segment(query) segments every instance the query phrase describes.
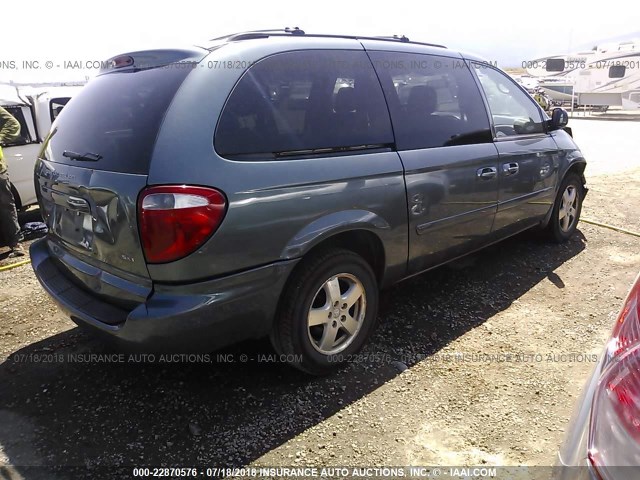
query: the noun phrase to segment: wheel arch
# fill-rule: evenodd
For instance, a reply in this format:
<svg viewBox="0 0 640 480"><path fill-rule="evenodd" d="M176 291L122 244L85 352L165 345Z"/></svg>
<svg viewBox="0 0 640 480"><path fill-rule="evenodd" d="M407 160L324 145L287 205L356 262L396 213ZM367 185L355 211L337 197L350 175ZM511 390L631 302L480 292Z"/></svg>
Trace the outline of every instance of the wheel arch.
<svg viewBox="0 0 640 480"><path fill-rule="evenodd" d="M578 175L581 180L583 187L583 189L585 196L588 191L586 187L586 179L584 174L587 164L584 158L581 157L573 161L567 168L559 179L555 195L557 196L560 190L561 185L564 182L568 175L574 174ZM539 226L542 228L546 228L550 221L554 210L555 200L554 203L549 211Z"/></svg>
<svg viewBox="0 0 640 480"><path fill-rule="evenodd" d="M387 264L387 256L384 237L391 228L388 222L374 213L363 210L351 210L344 212L336 212L318 219L307 225L294 236L283 250L281 256L282 260L304 257L329 248L341 248L352 251L364 258L373 270L379 285L384 284Z"/></svg>
<svg viewBox="0 0 640 480"><path fill-rule="evenodd" d="M385 252L383 243L377 235L370 230L360 229L353 229L334 234L325 239L317 244L308 251L306 255L310 255L320 251L332 248L340 248L352 251L364 258L366 262L370 265L376 277L377 282L380 286L384 278L385 266Z"/></svg>
<svg viewBox="0 0 640 480"><path fill-rule="evenodd" d="M586 183L586 179L584 173L587 165L586 160L580 159L571 163L565 172L563 176L558 185L560 185L568 175L574 173L580 176L580 177L584 186Z"/></svg>

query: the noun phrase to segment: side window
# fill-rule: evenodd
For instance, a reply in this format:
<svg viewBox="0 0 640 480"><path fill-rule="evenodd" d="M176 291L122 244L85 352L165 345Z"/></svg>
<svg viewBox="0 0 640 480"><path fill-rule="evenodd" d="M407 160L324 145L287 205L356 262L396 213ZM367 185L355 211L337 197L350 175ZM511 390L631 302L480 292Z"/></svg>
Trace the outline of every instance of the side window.
<svg viewBox="0 0 640 480"><path fill-rule="evenodd" d="M234 88L224 108L217 126L214 143L218 154L229 157L255 159L268 159L349 150L364 150L391 146L394 140L387 108L381 87L366 53L362 51L334 51L312 50L282 53L267 58L252 66L243 76Z"/></svg>
<svg viewBox="0 0 640 480"><path fill-rule="evenodd" d="M381 80L391 114L398 150L404 150L491 142L492 138L488 116L478 88L468 67L464 61L443 57L427 55L392 52L371 52L370 54L377 72Z"/></svg>
<svg viewBox="0 0 640 480"><path fill-rule="evenodd" d="M50 100L50 116L52 123L55 119L61 112L64 107L69 102L70 98L68 97L64 97L60 98L54 98Z"/></svg>
<svg viewBox="0 0 640 480"><path fill-rule="evenodd" d="M626 66L622 65L612 65L614 66L610 66L608 74L609 78L622 78L625 76L626 70Z"/></svg>
<svg viewBox="0 0 640 480"><path fill-rule="evenodd" d="M546 64L546 71L553 72L563 72L565 69L565 60L562 58L556 58L554 59L547 59Z"/></svg>
<svg viewBox="0 0 640 480"><path fill-rule="evenodd" d="M5 146L19 146L34 143L35 139L32 137L29 126L27 122L27 118L32 119L32 114L30 108L25 106L5 106L4 108L19 122L21 127L19 136L5 143Z"/></svg>
<svg viewBox="0 0 640 480"><path fill-rule="evenodd" d="M542 133L545 131L542 116L534 100L517 87L516 83L503 73L482 64L473 64L487 98L497 137L517 135Z"/></svg>

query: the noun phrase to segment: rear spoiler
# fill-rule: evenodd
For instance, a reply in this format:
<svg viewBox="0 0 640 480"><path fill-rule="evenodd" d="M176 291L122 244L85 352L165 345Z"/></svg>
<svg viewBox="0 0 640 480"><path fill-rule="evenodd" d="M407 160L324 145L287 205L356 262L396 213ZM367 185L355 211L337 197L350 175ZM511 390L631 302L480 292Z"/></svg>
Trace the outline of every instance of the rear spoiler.
<svg viewBox="0 0 640 480"><path fill-rule="evenodd" d="M191 48L187 49L164 49L141 51L126 53L112 57L104 62L99 72L99 75L116 71L136 71L162 67L174 64L184 64L184 68L193 67L203 59L209 52L201 48Z"/></svg>

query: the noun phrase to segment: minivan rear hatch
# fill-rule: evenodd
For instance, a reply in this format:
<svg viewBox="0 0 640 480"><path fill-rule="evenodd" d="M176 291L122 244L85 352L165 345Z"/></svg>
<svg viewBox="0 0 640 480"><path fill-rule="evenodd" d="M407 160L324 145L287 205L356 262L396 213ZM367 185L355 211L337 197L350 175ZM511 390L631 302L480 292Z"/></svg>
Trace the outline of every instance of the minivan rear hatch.
<svg viewBox="0 0 640 480"><path fill-rule="evenodd" d="M156 137L167 109L184 79L207 52L203 50L173 50L135 53L114 57L111 68L90 81L68 104L57 118L43 146L35 172L40 204L50 233L48 238L51 250L64 252L57 255L68 267L79 259L102 271L131 280L137 277L145 280L149 277L139 236L136 205L139 193L145 188ZM74 276L82 277L81 272L71 271ZM72 262L63 261L71 255Z"/></svg>

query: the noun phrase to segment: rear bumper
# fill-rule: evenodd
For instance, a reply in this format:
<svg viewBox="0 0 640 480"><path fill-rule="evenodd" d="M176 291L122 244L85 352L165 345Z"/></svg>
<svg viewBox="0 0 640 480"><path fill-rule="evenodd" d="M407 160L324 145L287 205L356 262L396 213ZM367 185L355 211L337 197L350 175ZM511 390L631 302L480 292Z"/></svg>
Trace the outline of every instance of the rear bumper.
<svg viewBox="0 0 640 480"><path fill-rule="evenodd" d="M298 260L280 262L221 278L184 285L162 285L156 284L146 300L129 310L104 301L89 289L71 281L54 255L50 252L45 238L33 243L30 249L33 269L42 286L75 323L111 337L124 347L149 351L174 351L186 352L211 351L246 339L264 336L270 331L279 298L285 282Z"/></svg>

